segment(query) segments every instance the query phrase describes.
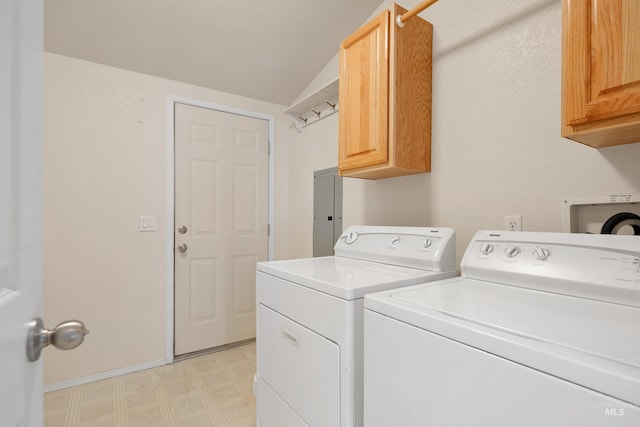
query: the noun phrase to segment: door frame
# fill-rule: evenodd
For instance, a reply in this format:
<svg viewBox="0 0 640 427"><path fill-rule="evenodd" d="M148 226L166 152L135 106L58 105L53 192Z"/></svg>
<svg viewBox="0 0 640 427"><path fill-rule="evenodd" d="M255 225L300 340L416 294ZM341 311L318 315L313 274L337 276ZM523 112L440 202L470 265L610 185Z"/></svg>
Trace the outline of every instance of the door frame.
<svg viewBox="0 0 640 427"><path fill-rule="evenodd" d="M275 244L275 187L275 120L273 115L233 107L170 94L167 96L166 111L166 157L167 161L166 188L166 288L166 363L172 363L174 359L174 285L174 239L175 217L174 210L175 198L174 194L175 188L175 156L174 152L175 142L175 104L180 103L196 107L205 108L227 113L268 121L269 152L268 159L268 222L269 226L268 247L268 259L273 261Z"/></svg>

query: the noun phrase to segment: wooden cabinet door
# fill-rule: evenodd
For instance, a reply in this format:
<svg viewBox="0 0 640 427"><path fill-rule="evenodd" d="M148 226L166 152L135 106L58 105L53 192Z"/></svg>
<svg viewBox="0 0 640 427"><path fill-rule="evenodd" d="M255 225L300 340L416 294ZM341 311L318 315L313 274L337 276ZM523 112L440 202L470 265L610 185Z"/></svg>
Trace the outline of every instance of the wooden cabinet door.
<svg viewBox="0 0 640 427"><path fill-rule="evenodd" d="M343 41L340 48L339 129L339 170L341 171L385 163L388 159L388 129L389 57L389 20L390 12L387 10Z"/></svg>
<svg viewBox="0 0 640 427"><path fill-rule="evenodd" d="M564 0L563 81L563 136L569 136L573 133L588 132L593 130L592 123L602 121L600 125L606 127L628 125L630 121L638 121L638 118L621 117L640 112L640 0ZM636 141L640 141L640 137L636 130L626 135L632 139L637 136ZM615 132L608 137L612 140L616 137ZM621 119L615 122L606 122L611 119ZM613 145L605 142L601 145ZM606 140L607 135L601 137Z"/></svg>

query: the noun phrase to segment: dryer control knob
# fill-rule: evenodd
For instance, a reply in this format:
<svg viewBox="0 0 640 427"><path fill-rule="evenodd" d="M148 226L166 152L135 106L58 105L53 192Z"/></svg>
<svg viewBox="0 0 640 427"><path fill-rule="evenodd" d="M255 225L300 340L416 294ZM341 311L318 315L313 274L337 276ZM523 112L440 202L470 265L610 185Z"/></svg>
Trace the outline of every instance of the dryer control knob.
<svg viewBox="0 0 640 427"><path fill-rule="evenodd" d="M513 246L509 246L505 251L505 253L507 256L511 258L516 256L520 254L521 251L519 247Z"/></svg>
<svg viewBox="0 0 640 427"><path fill-rule="evenodd" d="M494 248L492 244L486 243L488 244L483 244L480 249L480 252L485 255L487 255L493 252Z"/></svg>
<svg viewBox="0 0 640 427"><path fill-rule="evenodd" d="M538 248L534 251L534 255L536 259L541 260L546 260L551 255L551 251L549 249L543 248Z"/></svg>
<svg viewBox="0 0 640 427"><path fill-rule="evenodd" d="M432 240L428 238L424 238L424 239L422 243L423 248L429 248L432 244Z"/></svg>
<svg viewBox="0 0 640 427"><path fill-rule="evenodd" d="M349 232L346 237L345 240L345 241L347 244L351 244L355 242L359 236L357 232Z"/></svg>

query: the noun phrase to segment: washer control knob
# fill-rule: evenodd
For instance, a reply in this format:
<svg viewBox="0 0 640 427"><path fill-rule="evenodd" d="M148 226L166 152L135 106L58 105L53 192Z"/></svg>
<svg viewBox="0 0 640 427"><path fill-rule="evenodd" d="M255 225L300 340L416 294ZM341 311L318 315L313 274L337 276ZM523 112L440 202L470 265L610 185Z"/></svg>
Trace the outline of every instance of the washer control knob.
<svg viewBox="0 0 640 427"><path fill-rule="evenodd" d="M429 248L432 244L432 240L428 238L424 238L424 239L422 243L423 248Z"/></svg>
<svg viewBox="0 0 640 427"><path fill-rule="evenodd" d="M357 232L349 232L346 237L345 240L345 241L347 244L351 244L355 242L359 236Z"/></svg>
<svg viewBox="0 0 640 427"><path fill-rule="evenodd" d="M481 246L480 251L482 254L487 255L493 252L494 248L492 244L486 243Z"/></svg>
<svg viewBox="0 0 640 427"><path fill-rule="evenodd" d="M551 255L551 251L549 249L543 248L538 248L534 251L534 255L536 259L541 260L546 260Z"/></svg>
<svg viewBox="0 0 640 427"><path fill-rule="evenodd" d="M510 258L512 258L520 254L521 251L519 247L514 246L510 246L505 250L505 254Z"/></svg>
<svg viewBox="0 0 640 427"><path fill-rule="evenodd" d="M400 238L398 236L391 238L391 245L392 247L396 247L398 246L400 242Z"/></svg>

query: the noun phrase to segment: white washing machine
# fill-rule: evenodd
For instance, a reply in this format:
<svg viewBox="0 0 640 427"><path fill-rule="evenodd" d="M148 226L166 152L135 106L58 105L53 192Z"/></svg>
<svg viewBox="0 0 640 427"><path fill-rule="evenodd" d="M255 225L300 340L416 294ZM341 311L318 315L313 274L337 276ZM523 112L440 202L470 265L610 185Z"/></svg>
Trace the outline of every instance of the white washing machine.
<svg viewBox="0 0 640 427"><path fill-rule="evenodd" d="M257 422L260 427L292 427L296 426L335 427L362 426L362 358L363 298L366 293L448 278L455 276L455 232L447 228L395 227L372 227L360 226L347 229L335 244L335 256L259 263L257 267L257 372L254 386L257 404Z"/></svg>
<svg viewBox="0 0 640 427"><path fill-rule="evenodd" d="M365 296L364 405L364 424L368 427L466 426L473 427L555 426L566 427L640 426L640 237L633 236L487 231L477 233L467 249L461 264L462 277L373 294Z"/></svg>

